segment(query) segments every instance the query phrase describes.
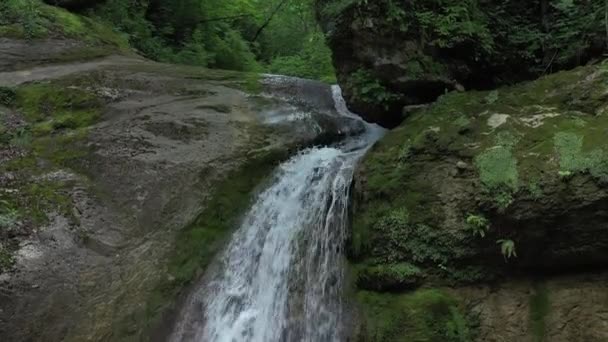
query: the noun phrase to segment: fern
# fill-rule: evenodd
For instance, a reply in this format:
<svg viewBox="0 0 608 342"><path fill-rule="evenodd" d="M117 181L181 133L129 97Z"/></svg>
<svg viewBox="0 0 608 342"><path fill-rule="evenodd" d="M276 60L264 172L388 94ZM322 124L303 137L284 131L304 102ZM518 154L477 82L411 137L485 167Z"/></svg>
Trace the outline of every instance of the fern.
<svg viewBox="0 0 608 342"><path fill-rule="evenodd" d="M484 216L474 215L470 214L466 220L468 230L471 231L474 236L479 236L483 239L485 237L487 232L490 228L489 222Z"/></svg>
<svg viewBox="0 0 608 342"><path fill-rule="evenodd" d="M509 239L501 239L496 242L500 245L501 250L501 254L502 254L506 262L507 260L517 256L516 250L515 247L515 243L513 240Z"/></svg>

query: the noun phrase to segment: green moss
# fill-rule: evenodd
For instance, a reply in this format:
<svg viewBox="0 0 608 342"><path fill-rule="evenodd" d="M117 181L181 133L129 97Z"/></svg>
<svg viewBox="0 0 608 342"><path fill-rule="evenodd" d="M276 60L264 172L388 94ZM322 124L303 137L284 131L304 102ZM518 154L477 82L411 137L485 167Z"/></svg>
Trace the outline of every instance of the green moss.
<svg viewBox="0 0 608 342"><path fill-rule="evenodd" d="M435 284L489 280L504 271L495 265L488 267L495 259L477 257L502 247L495 244L496 239L524 236L530 232L517 231L519 227L503 227L496 224L496 233L508 230L509 234L502 234L491 239L475 239L466 220L467 213L496 211L497 215L504 215L509 207L521 200L538 200L545 190L561 187L558 171L562 170L578 176L591 176L601 185L608 181L608 147L605 133L608 128L606 117L594 115L608 101L608 75L601 66L591 66L542 78L536 81L501 89L495 92L448 93L426 109L412 113L401 126L391 131L372 148L361 164L360 181L363 198L359 199L353 217L352 237L349 244L349 257L357 265L384 266L408 263L418 267L428 283ZM468 169L457 169L457 161L473 162L479 175L479 182L474 180ZM494 113L508 115L509 119L500 127L492 127L488 122ZM394 212L407 211L407 221ZM452 217L464 217L459 224L454 224Z"/></svg>
<svg viewBox="0 0 608 342"><path fill-rule="evenodd" d="M23 113L30 122L39 122L48 119L55 120L61 127L60 120L66 121L69 117L73 122L69 128L74 128L85 127L91 124L99 113L101 102L92 92L74 87L67 86L56 84L45 83L22 86L17 91L17 103Z"/></svg>
<svg viewBox="0 0 608 342"><path fill-rule="evenodd" d="M474 337L472 333L472 320L467 319L460 308L457 300L441 290L429 289L431 290L419 290L413 293L400 295L392 294L384 294L362 291L357 294L357 298L363 309L365 316L365 323L364 340L372 342L410 342L415 341L438 342L465 342L472 341Z"/></svg>
<svg viewBox="0 0 608 342"><path fill-rule="evenodd" d="M477 166L480 173L481 182L491 191L503 188L514 190L516 190L518 186L518 177L517 162L510 148L503 146L496 146L480 154L475 160Z"/></svg>
<svg viewBox="0 0 608 342"><path fill-rule="evenodd" d="M587 161L582 152L583 141L583 137L573 133L558 132L555 136L554 139L555 146L559 155L560 167L562 171L567 171L574 172L581 171L587 168Z"/></svg>
<svg viewBox="0 0 608 342"><path fill-rule="evenodd" d="M27 85L17 88L15 106L26 118L28 125L19 132L13 134L12 143L28 150L32 153L20 159L11 161L9 168L21 167L34 164L31 159L41 158L51 161L54 165L71 167L75 166L75 162L89 152L87 147L80 143L85 140L90 126L99 120L103 103L92 92L65 84L55 83Z"/></svg>
<svg viewBox="0 0 608 342"><path fill-rule="evenodd" d="M608 182L608 157L603 149L597 148L589 152L583 150L584 145L583 136L569 132L557 132L554 137L554 144L559 157L560 172L569 176L578 172L588 172L594 177L603 182Z"/></svg>
<svg viewBox="0 0 608 342"><path fill-rule="evenodd" d="M421 280L423 276L422 270L416 266L408 263L394 263L396 264L362 265L356 265L357 275L357 284L359 288L369 290L375 290L379 291L397 289L401 289L416 286Z"/></svg>
<svg viewBox="0 0 608 342"><path fill-rule="evenodd" d="M22 26L13 24L14 25L0 25L0 37L10 38L15 39L23 39L27 37L27 35L23 27Z"/></svg>
<svg viewBox="0 0 608 342"><path fill-rule="evenodd" d="M49 181L39 181L28 184L25 188L23 195L20 199L20 205L27 212L28 218L32 220L35 224L40 225L48 222L48 218L47 213L53 212L57 212L68 218L73 218L71 202L69 197L63 190L64 186L62 183Z"/></svg>
<svg viewBox="0 0 608 342"><path fill-rule="evenodd" d="M69 219L74 219L72 211L72 207L70 198L64 190L66 185L61 182L40 179L18 178L11 183L11 187L18 189L18 191L0 194L0 231L3 229L10 229L17 221L21 221L38 226L48 223L49 219L47 215L52 212L60 214ZM28 169L21 169L20 172L27 172Z"/></svg>
<svg viewBox="0 0 608 342"><path fill-rule="evenodd" d="M530 310L529 314L530 320L530 326L533 336L534 342L544 342L546 339L546 318L549 313L550 309L549 293L547 287L541 284L536 286L534 291L529 298L529 306Z"/></svg>
<svg viewBox="0 0 608 342"><path fill-rule="evenodd" d="M604 150L600 149L596 149L589 153L588 164L589 171L593 177L594 177L604 184L608 183L608 155Z"/></svg>
<svg viewBox="0 0 608 342"><path fill-rule="evenodd" d="M519 138L509 131L502 131L497 134L495 139L496 145L479 154L474 160L479 172L481 182L484 187L484 191L492 198L494 202L501 210L509 207L513 200L512 194L518 190L519 184L519 176L517 160L513 152L513 150L519 141Z"/></svg>

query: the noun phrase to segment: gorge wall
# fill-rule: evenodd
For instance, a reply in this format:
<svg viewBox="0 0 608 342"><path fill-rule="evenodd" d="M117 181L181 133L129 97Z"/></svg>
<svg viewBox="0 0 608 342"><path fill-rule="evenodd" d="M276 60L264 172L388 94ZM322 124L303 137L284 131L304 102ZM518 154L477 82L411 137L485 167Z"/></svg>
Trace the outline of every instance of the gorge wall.
<svg viewBox="0 0 608 342"><path fill-rule="evenodd" d="M353 225L348 246L355 302L361 317L353 334L361 341L607 341L608 287L605 283L608 240L608 146L605 137L608 130L608 64L600 60L605 46L604 3L600 1L402 1L317 1L317 13L329 38L340 83L351 108L366 119L394 129L373 148L361 164L356 175Z"/></svg>
<svg viewBox="0 0 608 342"><path fill-rule="evenodd" d="M317 15L328 37L328 42L334 54L334 62L339 82L352 110L370 120L389 127L397 126L403 118L402 107L431 102L446 91L470 89L487 89L531 79L549 73L583 64L602 55L606 44L606 30L604 24L604 2L599 0L587 1L473 1L439 0L425 1L413 0L403 1L317 0Z"/></svg>

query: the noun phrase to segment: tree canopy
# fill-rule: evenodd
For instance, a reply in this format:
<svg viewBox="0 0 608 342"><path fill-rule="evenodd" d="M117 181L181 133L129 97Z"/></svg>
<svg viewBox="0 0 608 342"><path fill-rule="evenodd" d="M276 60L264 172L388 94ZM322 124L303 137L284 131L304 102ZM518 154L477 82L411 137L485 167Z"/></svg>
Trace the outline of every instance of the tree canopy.
<svg viewBox="0 0 608 342"><path fill-rule="evenodd" d="M263 71L332 81L334 78L330 50L326 47L324 38L315 21L312 0L144 0L107 0L89 9L85 13L110 23L117 29L127 34L132 45L146 56L161 61L199 65L218 68L248 71Z"/></svg>

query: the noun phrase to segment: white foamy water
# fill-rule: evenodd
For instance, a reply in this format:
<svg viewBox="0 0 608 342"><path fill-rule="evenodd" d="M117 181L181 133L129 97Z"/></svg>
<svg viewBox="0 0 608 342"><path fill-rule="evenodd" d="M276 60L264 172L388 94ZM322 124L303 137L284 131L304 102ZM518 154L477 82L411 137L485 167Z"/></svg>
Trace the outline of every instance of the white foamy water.
<svg viewBox="0 0 608 342"><path fill-rule="evenodd" d="M349 138L333 147L319 147L305 150L279 166L269 187L260 193L227 247L184 309L171 341L234 342L264 342L295 341L320 342L341 341L343 336L342 327L343 310L341 293L343 278L343 252L348 216L349 189L356 164L366 151L382 134L382 129L367 124L367 131L359 136ZM334 98L338 114L351 116L342 99L339 88L334 87Z"/></svg>

